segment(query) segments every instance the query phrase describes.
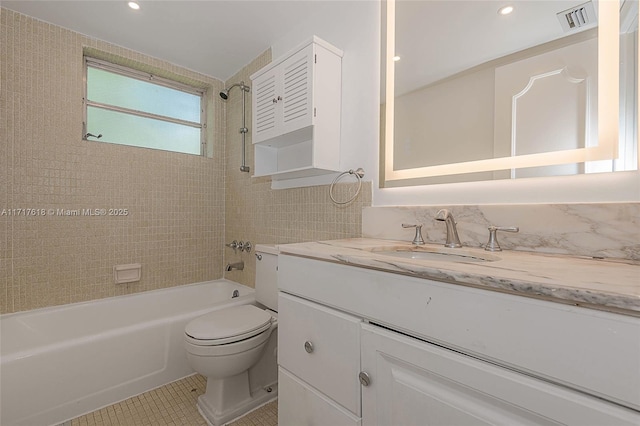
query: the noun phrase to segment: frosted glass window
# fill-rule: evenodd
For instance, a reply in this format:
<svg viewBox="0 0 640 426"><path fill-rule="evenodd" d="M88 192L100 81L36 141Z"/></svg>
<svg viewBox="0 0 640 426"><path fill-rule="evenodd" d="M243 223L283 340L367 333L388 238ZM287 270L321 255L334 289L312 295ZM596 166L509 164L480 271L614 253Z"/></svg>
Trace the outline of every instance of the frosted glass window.
<svg viewBox="0 0 640 426"><path fill-rule="evenodd" d="M103 142L158 149L199 155L203 153L205 117L202 89L192 88L144 73L99 61L86 58L86 86L84 139Z"/></svg>
<svg viewBox="0 0 640 426"><path fill-rule="evenodd" d="M201 150L200 135L200 129L145 117L97 108L89 106L87 112L88 123L99 123L96 127L102 128L103 136L99 141L132 146L157 149L199 155Z"/></svg>

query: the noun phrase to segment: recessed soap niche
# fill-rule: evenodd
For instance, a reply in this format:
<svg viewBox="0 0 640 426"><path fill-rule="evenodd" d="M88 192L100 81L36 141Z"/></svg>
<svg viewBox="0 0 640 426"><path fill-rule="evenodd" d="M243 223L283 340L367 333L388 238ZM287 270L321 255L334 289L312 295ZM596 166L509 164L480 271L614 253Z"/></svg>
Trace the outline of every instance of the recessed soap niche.
<svg viewBox="0 0 640 426"><path fill-rule="evenodd" d="M131 264L117 265L113 267L114 275L114 281L116 284L120 284L140 281L141 277L141 265L142 264L138 263Z"/></svg>

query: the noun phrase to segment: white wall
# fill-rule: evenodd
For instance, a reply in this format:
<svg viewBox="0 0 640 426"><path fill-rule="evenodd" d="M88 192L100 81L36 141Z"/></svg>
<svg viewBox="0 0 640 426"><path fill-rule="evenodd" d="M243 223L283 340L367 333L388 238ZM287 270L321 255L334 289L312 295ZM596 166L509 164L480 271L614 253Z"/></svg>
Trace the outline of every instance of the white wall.
<svg viewBox="0 0 640 426"><path fill-rule="evenodd" d="M342 111L340 164L341 170L356 169L361 166L365 171L365 181L373 181L377 173L378 152L379 100L379 57L380 5L378 1L323 1L322 12L307 16L291 29L287 36L272 45L272 56L274 60L280 57L314 35L334 45L344 51L342 66ZM336 175L325 176L303 179L297 181L316 185L330 183Z"/></svg>
<svg viewBox="0 0 640 426"><path fill-rule="evenodd" d="M288 36L272 45L273 58L277 58L314 34L344 50L343 66L342 143L340 162L342 170L361 167L366 170L365 180L373 181L373 205L489 204L532 203L615 202L640 201L640 172L624 172L574 176L421 186L379 189L379 91L380 67L379 63L380 5L378 1L327 1L323 12L308 17L291 30ZM313 184L330 183L335 174L320 178L314 178Z"/></svg>

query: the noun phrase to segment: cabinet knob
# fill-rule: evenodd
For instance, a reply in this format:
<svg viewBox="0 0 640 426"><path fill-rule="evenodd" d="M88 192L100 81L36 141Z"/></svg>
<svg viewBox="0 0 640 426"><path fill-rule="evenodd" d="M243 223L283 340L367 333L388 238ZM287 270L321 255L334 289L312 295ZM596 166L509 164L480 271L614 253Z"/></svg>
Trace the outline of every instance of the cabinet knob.
<svg viewBox="0 0 640 426"><path fill-rule="evenodd" d="M368 387L371 383L371 379L367 372L363 372L365 371L359 373L359 380L362 386Z"/></svg>
<svg viewBox="0 0 640 426"><path fill-rule="evenodd" d="M313 342L307 341L304 344L305 351L308 353L312 353L314 351L314 347L312 343Z"/></svg>

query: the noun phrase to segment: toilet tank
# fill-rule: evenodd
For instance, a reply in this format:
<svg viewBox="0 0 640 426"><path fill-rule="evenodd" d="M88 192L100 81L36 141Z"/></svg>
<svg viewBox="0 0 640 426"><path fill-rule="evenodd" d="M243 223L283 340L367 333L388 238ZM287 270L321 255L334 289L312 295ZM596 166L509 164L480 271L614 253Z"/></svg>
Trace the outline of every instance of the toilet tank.
<svg viewBox="0 0 640 426"><path fill-rule="evenodd" d="M256 257L255 297L258 302L277 312L278 308L277 303L278 296L277 271L278 250L276 245L257 244L255 247Z"/></svg>

